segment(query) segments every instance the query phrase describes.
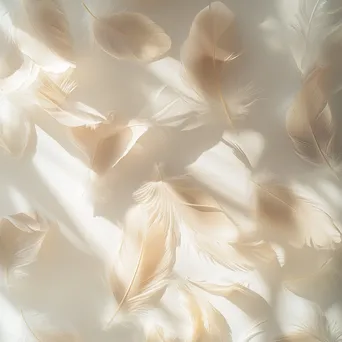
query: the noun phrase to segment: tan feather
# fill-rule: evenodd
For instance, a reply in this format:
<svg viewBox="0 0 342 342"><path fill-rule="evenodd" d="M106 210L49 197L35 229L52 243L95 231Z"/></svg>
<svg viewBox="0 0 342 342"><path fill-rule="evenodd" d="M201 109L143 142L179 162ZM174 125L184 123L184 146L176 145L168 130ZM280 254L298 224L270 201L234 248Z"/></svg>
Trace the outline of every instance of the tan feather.
<svg viewBox="0 0 342 342"><path fill-rule="evenodd" d="M58 0L24 0L24 3L27 14L31 24L38 35L42 40L51 50L64 59L74 65L75 59L73 48L73 43L68 21L62 6Z"/></svg>
<svg viewBox="0 0 342 342"><path fill-rule="evenodd" d="M256 187L256 214L257 220L266 233L274 238L285 238L287 242L296 247L302 247L306 245L319 249L328 249L335 248L337 244L341 242L341 233L331 217L315 203L305 198L298 195L290 188L282 185L269 183Z"/></svg>
<svg viewBox="0 0 342 342"><path fill-rule="evenodd" d="M78 85L72 76L73 70L65 72L62 76L55 80L51 79L46 73L41 73L39 79L40 84L37 91L38 102L42 108L48 112L52 117L62 124L71 127L75 127L87 125L97 124L106 120L104 116L92 108L78 102L73 102L68 98Z"/></svg>
<svg viewBox="0 0 342 342"><path fill-rule="evenodd" d="M173 232L162 224L158 219L148 219L141 207L138 206L131 209L128 214L124 238L119 252L118 261L115 267L114 274L114 283L112 289L119 304L115 314L108 324L112 323L117 313L123 310L130 312L135 312L151 305L155 300L159 300L163 294L171 273L175 260L175 250L176 246Z"/></svg>
<svg viewBox="0 0 342 342"><path fill-rule="evenodd" d="M139 138L134 138L132 128L130 128L135 126L130 126L114 119L114 121L107 121L100 124L89 127L85 126L71 128L70 132L72 139L79 149L86 155L89 160L90 167L98 174L104 174L109 169L113 167L124 157L125 157Z"/></svg>
<svg viewBox="0 0 342 342"><path fill-rule="evenodd" d="M8 281L12 277L20 277L25 276L25 267L29 265L35 261L40 250L48 229L47 225L43 221L37 214L31 215L22 213L5 217L0 221L0 262L6 273Z"/></svg>
<svg viewBox="0 0 342 342"><path fill-rule="evenodd" d="M296 153L305 160L318 165L327 165L335 174L334 163L336 160L333 153L334 134L334 125L327 97L323 85L325 74L325 70L321 69L316 69L304 83L287 115L287 122L286 120L287 131L293 143Z"/></svg>
<svg viewBox="0 0 342 342"><path fill-rule="evenodd" d="M210 100L212 99L220 102L223 107L227 122L231 125L232 115L224 98L221 79L223 68L227 63L236 57L234 42L234 14L222 2L216 1L198 13L192 24L189 35L182 48L181 53L181 60L184 66L186 79L191 83L199 94ZM223 41L228 42L229 46L220 47L220 45Z"/></svg>
<svg viewBox="0 0 342 342"><path fill-rule="evenodd" d="M202 302L198 301L194 294L188 289L183 290L186 302L187 307L192 324L191 329L192 330L190 338L185 341L190 342L215 342L219 340L228 342L232 341L230 328L225 318L213 305L208 302Z"/></svg>
<svg viewBox="0 0 342 342"><path fill-rule="evenodd" d="M299 332L300 333L293 333L276 339L275 341L278 342L320 342L320 340L313 336L311 336L307 334Z"/></svg>
<svg viewBox="0 0 342 342"><path fill-rule="evenodd" d="M172 226L177 227L183 221L191 231L195 245L198 251L208 257L213 261L221 264L232 269L247 270L253 269L257 261L268 262L276 257L268 244L262 242L234 241L231 236L232 231L236 230L236 225L234 221L211 195L202 190L191 177L166 178L166 177L157 173L155 180L145 184L134 193L134 197L137 202L146 206L148 210L158 216L162 220L171 218Z"/></svg>
<svg viewBox="0 0 342 342"><path fill-rule="evenodd" d="M207 282L190 281L191 284L211 294L224 297L242 310L251 318L255 321L258 320L267 318L269 314L270 307L266 300L257 293L250 289L238 283L234 284L222 285L206 283Z"/></svg>
<svg viewBox="0 0 342 342"><path fill-rule="evenodd" d="M151 62L160 58L167 53L171 46L171 39L162 28L146 16L140 13L124 12L118 13L105 17L96 17L84 3L84 6L94 19L93 26L94 35L98 43L103 50L114 58L128 60L147 62Z"/></svg>

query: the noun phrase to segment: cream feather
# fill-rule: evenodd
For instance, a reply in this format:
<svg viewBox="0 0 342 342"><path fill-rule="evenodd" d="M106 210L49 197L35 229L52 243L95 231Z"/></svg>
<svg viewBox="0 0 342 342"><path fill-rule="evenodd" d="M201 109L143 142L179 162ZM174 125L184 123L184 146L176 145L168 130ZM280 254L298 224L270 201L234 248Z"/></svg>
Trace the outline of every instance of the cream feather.
<svg viewBox="0 0 342 342"><path fill-rule="evenodd" d="M135 206L127 213L125 232L119 252L118 259L113 272L112 289L118 304L116 311L112 319L110 320L109 325L113 322L117 314L123 310L132 313L144 310L160 299L164 292L168 283L175 260L176 243L173 232L157 218L149 218L141 207Z"/></svg>
<svg viewBox="0 0 342 342"><path fill-rule="evenodd" d="M255 189L256 193L256 219L266 234L273 238L284 238L289 244L299 248L305 245L320 249L330 249L335 248L341 241L341 233L334 221L328 214L311 200L300 196L293 190L289 187L274 183L265 183Z"/></svg>
<svg viewBox="0 0 342 342"><path fill-rule="evenodd" d="M159 216L161 220L170 219L172 227L178 227L181 222L185 222L186 226L190 229L194 244L199 253L202 253L211 260L231 269L248 270L253 269L258 261L269 262L275 258L274 253L269 245L260 241L236 241L232 239L232 233L236 228L236 223L210 194L202 190L190 176L170 178L167 178L159 172L156 179L145 184L135 192L134 197L137 202L147 207L149 211Z"/></svg>
<svg viewBox="0 0 342 342"><path fill-rule="evenodd" d="M73 48L73 43L68 21L65 14L62 6L59 0L25 0L23 1L31 24L39 37L52 51L73 65L75 61L75 58Z"/></svg>
<svg viewBox="0 0 342 342"><path fill-rule="evenodd" d="M146 128L143 124L127 123L116 117L116 118L109 119L100 124L91 126L74 127L70 129L70 134L71 138L76 145L87 157L91 168L98 174L103 174L108 170L114 167L120 160L126 156L144 133L145 132L139 133L134 132L134 127L139 126Z"/></svg>
<svg viewBox="0 0 342 342"><path fill-rule="evenodd" d="M2 99L1 102L0 124L0 147L8 154L14 157L18 158L22 157L27 148L31 138L33 131L33 127L31 123L27 120L26 113L22 109L15 107L13 103L8 101L9 100Z"/></svg>
<svg viewBox="0 0 342 342"><path fill-rule="evenodd" d="M236 57L236 49L234 43L234 14L221 2L215 1L198 13L193 21L189 35L182 47L181 54L181 60L184 66L186 79L195 89L201 96L209 100L219 101L223 107L227 123L232 124L232 114L225 100L222 88L222 73L224 66ZM228 46L220 46L223 41L228 42Z"/></svg>
<svg viewBox="0 0 342 342"><path fill-rule="evenodd" d="M287 131L293 143L296 153L305 160L320 165L327 165L335 174L334 165L337 161L334 155L334 125L328 101L327 95L324 89L324 84L325 70L321 69L316 69L304 83L301 89L297 95L291 108L287 115L287 121L286 123Z"/></svg>
<svg viewBox="0 0 342 342"><path fill-rule="evenodd" d="M270 311L270 307L266 300L257 293L247 287L237 283L225 285L212 284L206 282L190 281L191 284L211 294L224 297L242 310L254 321L267 320Z"/></svg>
<svg viewBox="0 0 342 342"><path fill-rule="evenodd" d="M40 250L48 229L46 222L36 214L30 215L21 213L15 215L4 217L0 222L0 262L7 276L7 280L11 280L11 277L21 277L26 275L25 268L35 261Z"/></svg>
<svg viewBox="0 0 342 342"><path fill-rule="evenodd" d="M55 119L62 124L71 127L75 127L87 125L97 124L105 120L104 116L92 108L78 102L70 101L69 97L78 85L72 76L73 70L71 69L55 80L51 79L46 73L41 73L39 77L39 84L37 94L38 103Z"/></svg>
<svg viewBox="0 0 342 342"><path fill-rule="evenodd" d="M146 16L140 13L126 12L117 13L104 17L98 17L93 14L88 7L84 3L84 6L94 19L93 24L93 30L95 38L102 49L107 53L115 58L129 60L145 62L151 62L160 58L168 52L171 46L171 39L162 28Z"/></svg>
<svg viewBox="0 0 342 342"><path fill-rule="evenodd" d="M190 342L201 342L232 341L231 332L229 325L224 317L210 302L200 301L191 290L186 288L182 290L184 296L187 309L192 323L191 326L191 337L185 341Z"/></svg>

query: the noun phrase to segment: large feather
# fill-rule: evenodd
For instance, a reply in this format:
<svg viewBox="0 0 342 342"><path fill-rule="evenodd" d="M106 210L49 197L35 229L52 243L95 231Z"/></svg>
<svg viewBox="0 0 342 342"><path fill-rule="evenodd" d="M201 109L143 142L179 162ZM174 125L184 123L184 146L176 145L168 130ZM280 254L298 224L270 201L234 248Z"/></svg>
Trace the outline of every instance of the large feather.
<svg viewBox="0 0 342 342"><path fill-rule="evenodd" d="M118 307L115 314L109 324L113 321L117 313L123 310L130 312L136 312L144 309L160 298L163 294L169 279L175 260L175 252L176 246L173 231L164 226L157 218L153 219L148 217L141 207L137 206L131 209L127 215L125 233L119 253L118 259L113 274L112 288L116 299L118 303Z"/></svg>
<svg viewBox="0 0 342 342"><path fill-rule="evenodd" d="M289 187L273 183L266 184L256 187L256 217L262 228L271 238L284 238L287 242L296 247L302 247L306 245L319 249L328 249L335 248L337 244L341 242L341 233L332 218L322 209L312 201L298 195Z"/></svg>
<svg viewBox="0 0 342 342"><path fill-rule="evenodd" d="M221 80L223 68L225 64L235 58L235 49L233 37L234 29L234 14L222 2L216 1L211 4L197 14L192 24L189 35L182 48L181 53L181 60L184 66L186 78L199 94L210 100L215 100L220 102L223 107L229 125L232 120L232 114L224 98L222 87L222 80ZM229 46L221 46L222 41L228 42Z"/></svg>
<svg viewBox="0 0 342 342"><path fill-rule="evenodd" d="M42 40L51 50L64 59L74 65L75 58L73 48L73 44L68 22L62 6L58 0L24 0L24 4L31 24L38 35Z"/></svg>
<svg viewBox="0 0 342 342"><path fill-rule="evenodd" d="M320 165L327 165L334 173L334 164L336 161L334 154L334 137L335 131L332 116L328 102L327 95L324 90L323 84L325 75L325 70L321 69L316 69L304 83L301 89L297 95L291 108L287 115L287 120L286 124L288 133L293 143L296 153L305 160Z"/></svg>
<svg viewBox="0 0 342 342"><path fill-rule="evenodd" d="M115 58L120 59L131 60L145 62L151 62L160 58L171 48L171 39L162 28L146 16L140 13L124 12L114 14L104 17L96 17L84 3L85 7L94 19L93 26L94 35L101 48L107 53Z"/></svg>
<svg viewBox="0 0 342 342"><path fill-rule="evenodd" d="M232 233L236 228L235 222L212 196L208 193L202 190L190 176L174 178L167 178L164 176L158 176L155 181L148 182L135 192L134 197L137 202L146 206L152 212L159 216L162 221L166 218L171 218L173 226L178 225L182 220L192 233L193 240L198 252L203 253L213 261L221 264L232 269L249 270L254 268L256 262L264 261L269 261L274 258L274 254L269 245L262 242L235 241L232 237Z"/></svg>
<svg viewBox="0 0 342 342"><path fill-rule="evenodd" d="M47 225L37 214L31 215L21 213L12 216L4 217L0 222L0 262L9 281L11 277L21 277L26 275L25 267L29 265L35 261L40 250L47 232Z"/></svg>
<svg viewBox="0 0 342 342"><path fill-rule="evenodd" d="M77 86L76 82L72 77L72 73L68 71L57 79L54 80L44 73L41 73L39 79L40 84L37 91L38 102L42 107L45 110L55 119L62 124L67 126L74 127L97 124L105 120L104 116L92 108L78 102L73 102L69 100L69 96L74 91Z"/></svg>

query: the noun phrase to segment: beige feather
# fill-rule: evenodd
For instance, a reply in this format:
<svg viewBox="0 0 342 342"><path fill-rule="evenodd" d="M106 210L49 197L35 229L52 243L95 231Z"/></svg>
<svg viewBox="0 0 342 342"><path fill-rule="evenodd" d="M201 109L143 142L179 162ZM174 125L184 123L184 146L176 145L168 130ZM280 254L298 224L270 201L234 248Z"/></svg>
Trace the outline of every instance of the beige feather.
<svg viewBox="0 0 342 342"><path fill-rule="evenodd" d="M334 125L327 97L323 85L325 74L325 70L317 68L303 84L301 89L297 95L291 108L287 115L287 120L286 124L288 133L293 143L296 153L305 160L320 165L327 165L335 174L334 167L336 160L333 153L334 135Z"/></svg>
<svg viewBox="0 0 342 342"><path fill-rule="evenodd" d="M192 24L189 35L182 48L181 53L181 60L184 66L186 78L199 94L210 100L212 99L220 102L223 107L227 122L231 125L232 115L224 98L221 79L223 68L225 65L236 57L234 37L234 14L222 2L216 1L211 4L197 14ZM221 46L221 42L228 42L228 46Z"/></svg>
<svg viewBox="0 0 342 342"><path fill-rule="evenodd" d="M259 321L268 317L270 309L270 307L266 300L257 293L247 287L237 283L235 284L222 285L206 283L207 282L190 281L191 284L211 294L224 297L242 310L251 318L255 321Z"/></svg>
<svg viewBox="0 0 342 342"><path fill-rule="evenodd" d="M128 213L124 237L120 249L118 259L113 274L113 284L112 288L116 299L118 303L118 307L112 319L110 320L109 325L111 324L118 313L123 310L130 312L136 312L144 309L160 298L163 294L171 274L172 269L175 262L175 253L176 245L173 232L162 224L158 219L149 219L141 207L137 206L132 208Z"/></svg>
<svg viewBox="0 0 342 342"><path fill-rule="evenodd" d="M211 195L202 190L190 176L174 178L166 178L161 172L157 172L155 180L145 184L134 193L134 197L137 202L144 205L150 212L155 214L162 220L168 219L169 224L176 228L181 222L185 223L192 233L194 243L198 251L208 257L213 261L231 269L248 270L255 268L256 262L269 262L275 258L274 252L268 244L261 242L236 241L231 238L231 233L236 229L236 225L234 221Z"/></svg>
<svg viewBox="0 0 342 342"><path fill-rule="evenodd" d="M303 333L293 333L276 339L275 341L278 342L320 342L320 340L313 336Z"/></svg>
<svg viewBox="0 0 342 342"><path fill-rule="evenodd" d="M140 13L124 12L118 13L105 17L96 17L84 3L84 6L94 19L93 26L94 35L98 43L103 50L114 58L128 60L147 62L151 62L160 58L168 52L171 46L171 39L162 28L146 16Z"/></svg>
<svg viewBox="0 0 342 342"><path fill-rule="evenodd" d="M0 221L0 262L9 281L11 277L22 277L26 275L25 268L36 260L36 259L46 235L48 227L37 214L31 215L22 213L5 217Z"/></svg>
<svg viewBox="0 0 342 342"><path fill-rule="evenodd" d="M40 84L37 91L37 97L39 105L51 115L55 119L60 123L66 126L73 127L77 127L85 125L90 125L97 124L105 120L104 116L92 108L78 102L70 101L69 97L76 88L77 84L72 75L73 70L69 70L57 79L54 80L44 73L40 73L39 80Z"/></svg>
<svg viewBox="0 0 342 342"><path fill-rule="evenodd" d="M70 129L71 137L78 148L86 155L89 160L90 167L98 174L104 174L109 169L115 166L132 148L137 139L134 138L132 128L125 123L113 120L115 121L106 121L101 124L88 127L90 126L75 127Z"/></svg>
<svg viewBox="0 0 342 342"><path fill-rule="evenodd" d="M311 246L318 249L328 249L335 248L337 244L341 242L341 235L340 231L331 217L315 203L307 199L296 194L296 192L289 187L277 184L269 183L256 187L256 217L263 230L272 237L279 238L285 238L286 241L295 247Z"/></svg>
<svg viewBox="0 0 342 342"><path fill-rule="evenodd" d="M201 342L232 341L230 328L225 318L213 305L208 302L200 302L190 290L191 289L185 289L183 290L187 308L192 323L191 326L191 337L185 341L190 342Z"/></svg>
<svg viewBox="0 0 342 342"><path fill-rule="evenodd" d="M62 6L59 0L25 0L23 1L31 24L39 37L52 51L67 61L74 65L75 59L73 48L73 43L67 18Z"/></svg>

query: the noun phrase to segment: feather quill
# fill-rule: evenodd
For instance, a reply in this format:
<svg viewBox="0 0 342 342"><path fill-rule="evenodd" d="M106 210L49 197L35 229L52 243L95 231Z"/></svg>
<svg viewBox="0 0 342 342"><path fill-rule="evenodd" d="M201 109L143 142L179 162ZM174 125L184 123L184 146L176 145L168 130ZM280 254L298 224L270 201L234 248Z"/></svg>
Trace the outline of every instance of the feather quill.
<svg viewBox="0 0 342 342"><path fill-rule="evenodd" d="M323 88L323 82L325 74L325 70L321 69L316 69L304 83L301 89L297 95L291 108L287 115L286 127L295 149L296 153L305 160L318 165L327 165L335 175L334 164L336 158L333 153L334 137L334 125L326 94Z"/></svg>
<svg viewBox="0 0 342 342"><path fill-rule="evenodd" d="M170 277L173 266L175 262L175 255L176 245L173 232L165 226L157 218L153 220L148 217L141 207L137 206L131 209L127 215L125 234L119 251L118 260L114 268L112 286L113 292L118 304L116 311L109 323L110 326L118 313L122 310L132 313L143 310L157 300L159 300L163 294Z"/></svg>
<svg viewBox="0 0 342 342"><path fill-rule="evenodd" d="M104 17L96 17L83 2L84 6L93 18L93 30L96 41L105 52L111 56L118 59L130 60L144 62L148 63L159 59L168 52L171 46L171 39L162 28L145 15L139 13L127 12L123 12Z"/></svg>
<svg viewBox="0 0 342 342"><path fill-rule="evenodd" d="M181 60L184 66L186 79L195 89L200 95L210 101L211 100L219 101L223 107L227 122L231 125L232 121L232 114L227 104L223 94L221 77L224 66L236 57L233 37L234 29L234 14L221 2L215 1L198 13L193 21L189 35L182 47L181 52ZM224 36L230 45L221 47L220 43L223 41Z"/></svg>
<svg viewBox="0 0 342 342"><path fill-rule="evenodd" d="M27 14L31 24L37 34L44 43L55 53L73 66L75 61L72 38L70 31L69 24L62 6L59 0L24 0L24 3Z"/></svg>
<svg viewBox="0 0 342 342"><path fill-rule="evenodd" d="M73 127L78 127L80 126L97 124L105 120L104 116L92 108L81 103L70 101L69 97L78 85L72 77L73 70L70 70L55 80L54 80L44 73L41 73L39 79L39 86L37 92L38 103L45 110L55 119L60 123L66 126Z"/></svg>
<svg viewBox="0 0 342 342"><path fill-rule="evenodd" d="M295 247L311 246L317 249L334 249L341 241L341 233L333 220L328 214L312 201L298 195L291 188L282 185L269 183L256 187L256 214L257 220L266 234L279 238L285 237L286 241Z"/></svg>
<svg viewBox="0 0 342 342"><path fill-rule="evenodd" d="M35 261L40 250L48 229L47 225L43 221L37 214L31 215L22 213L5 217L0 221L0 261L1 265L4 270L8 281L12 277L21 277L25 276L25 268Z"/></svg>

